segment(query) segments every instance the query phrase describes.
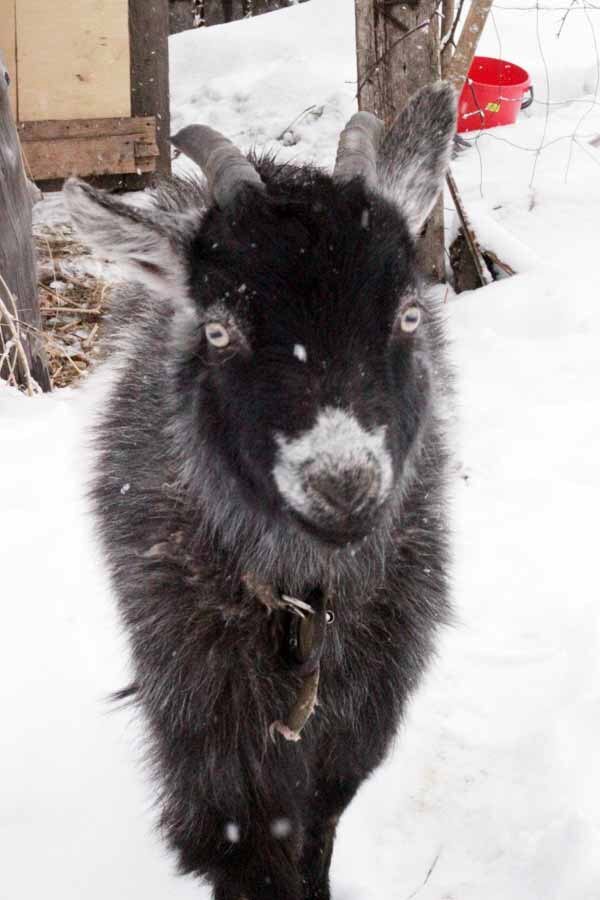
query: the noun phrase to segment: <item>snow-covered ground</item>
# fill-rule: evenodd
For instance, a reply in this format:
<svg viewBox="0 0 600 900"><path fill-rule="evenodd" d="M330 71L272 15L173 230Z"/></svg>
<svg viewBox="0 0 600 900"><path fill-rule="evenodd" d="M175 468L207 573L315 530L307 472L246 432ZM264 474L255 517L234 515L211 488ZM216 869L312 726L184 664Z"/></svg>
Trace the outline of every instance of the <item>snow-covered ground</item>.
<svg viewBox="0 0 600 900"><path fill-rule="evenodd" d="M531 70L539 101L547 99L545 57L553 106L536 103L515 125L483 136L453 164L457 180L483 241L513 265L519 275L446 303L460 385L455 494L456 566L454 580L458 625L444 636L436 665L416 698L391 758L363 788L342 822L333 865L334 900L598 900L600 896L600 772L600 627L595 570L600 500L600 275L595 265L599 234L600 152L587 142L600 132L597 56L590 27L600 25L600 13L575 6L557 40L562 10L508 10L506 0L485 34L480 52L503 56ZM151 794L139 766L139 731L130 714L110 711L105 696L126 682L126 654L83 500L87 469L86 429L94 409L104 401L101 376L81 388L31 400L0 386L0 564L3 606L0 633L0 900L107 900L208 899L208 890L174 876L171 862L152 830ZM259 19L176 36L171 41L174 128L204 120L245 145L278 148L281 158L332 164L338 132L354 108L353 5L346 0L316 0ZM311 105L313 110L292 126L295 117Z"/></svg>

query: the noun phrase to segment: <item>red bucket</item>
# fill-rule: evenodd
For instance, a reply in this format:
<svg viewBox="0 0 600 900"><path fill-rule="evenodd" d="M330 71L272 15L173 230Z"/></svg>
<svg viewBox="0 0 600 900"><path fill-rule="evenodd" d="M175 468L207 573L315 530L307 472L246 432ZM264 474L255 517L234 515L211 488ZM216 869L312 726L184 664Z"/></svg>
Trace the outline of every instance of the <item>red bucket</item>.
<svg viewBox="0 0 600 900"><path fill-rule="evenodd" d="M526 108L533 102L533 90L529 75L526 70L515 64L500 59L475 56L470 68L468 78L461 93L458 108L457 132L466 132L510 124L516 121L519 110ZM523 97L528 91L530 95L524 102Z"/></svg>

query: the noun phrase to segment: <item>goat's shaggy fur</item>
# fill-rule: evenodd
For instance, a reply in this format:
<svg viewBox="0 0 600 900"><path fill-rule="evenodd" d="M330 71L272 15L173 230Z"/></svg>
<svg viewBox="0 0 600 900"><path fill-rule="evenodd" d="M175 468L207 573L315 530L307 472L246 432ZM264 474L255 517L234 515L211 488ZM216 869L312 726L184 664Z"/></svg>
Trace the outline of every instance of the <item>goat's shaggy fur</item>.
<svg viewBox="0 0 600 900"><path fill-rule="evenodd" d="M446 526L444 500L447 459L443 425L449 393L440 313L422 288L414 264L414 235L428 209L414 210L438 192L420 183L409 199L410 224L388 190L374 191L357 177L343 186L312 168L277 167L266 159L255 163L267 192L244 188L232 209L220 210L192 183L167 183L158 194L156 214L138 214L116 200L76 184L69 189L74 217L103 250L123 257L154 290L127 288L114 300L115 383L96 435L99 452L93 494L102 537L133 655L136 682L131 690L145 717L152 760L160 787L161 828L184 870L209 877L218 900L327 900L328 872L336 822L362 781L385 756L406 705L431 656L437 628L448 619ZM278 490L273 474L282 446L308 432L324 409L345 410L367 433L384 435L392 473L385 503L375 502L365 515L320 518L319 509L299 517ZM325 638L317 709L297 744L269 738L269 725L289 713L302 682L282 654L285 616L268 612L243 584L246 573L300 599L319 586L336 617ZM224 352L209 345L205 324L216 317L228 329L232 342ZM398 310L418 304L423 320L414 335L398 327ZM441 178L453 127L442 122L447 137L435 160ZM414 178L419 159L410 157Z"/></svg>

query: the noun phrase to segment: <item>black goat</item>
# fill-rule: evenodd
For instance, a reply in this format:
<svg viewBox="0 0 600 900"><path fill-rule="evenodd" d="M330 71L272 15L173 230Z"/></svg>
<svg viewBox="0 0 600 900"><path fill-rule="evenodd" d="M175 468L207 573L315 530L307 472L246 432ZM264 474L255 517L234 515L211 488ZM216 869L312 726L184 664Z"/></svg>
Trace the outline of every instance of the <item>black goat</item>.
<svg viewBox="0 0 600 900"><path fill-rule="evenodd" d="M444 500L447 459L442 426L449 392L439 314L416 274L414 242L440 190L454 133L455 107L452 89L439 83L416 94L386 136L377 118L359 112L343 131L333 177L308 167L276 166L269 158L251 163L221 136L203 126L189 126L173 142L204 169L209 186L175 180L159 191L155 210L139 210L73 179L65 187L74 222L91 243L126 266L134 283L114 297L114 385L99 426L94 498L105 551L133 652L135 683L131 689L144 714L160 793L161 826L183 870L210 878L216 900L326 900L335 825L360 784L386 754L405 705L432 653L436 630L448 617Z"/></svg>

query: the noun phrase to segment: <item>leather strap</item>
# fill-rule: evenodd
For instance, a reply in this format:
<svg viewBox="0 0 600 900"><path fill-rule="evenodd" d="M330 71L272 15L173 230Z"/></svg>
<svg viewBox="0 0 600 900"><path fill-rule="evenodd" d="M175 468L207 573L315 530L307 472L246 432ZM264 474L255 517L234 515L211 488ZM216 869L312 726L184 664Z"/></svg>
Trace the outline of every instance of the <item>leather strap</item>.
<svg viewBox="0 0 600 900"><path fill-rule="evenodd" d="M275 741L277 733L289 741L296 742L301 739L301 732L312 715L317 704L320 673L320 662L323 654L327 624L334 620L326 605L324 592L319 588L314 588L301 600L286 595L267 584L262 584L251 574L246 574L242 579L247 589L266 607L270 616L275 610L283 614L283 632L284 636L282 652L286 664L302 678L300 690L285 722L276 719L269 727L270 738Z"/></svg>

